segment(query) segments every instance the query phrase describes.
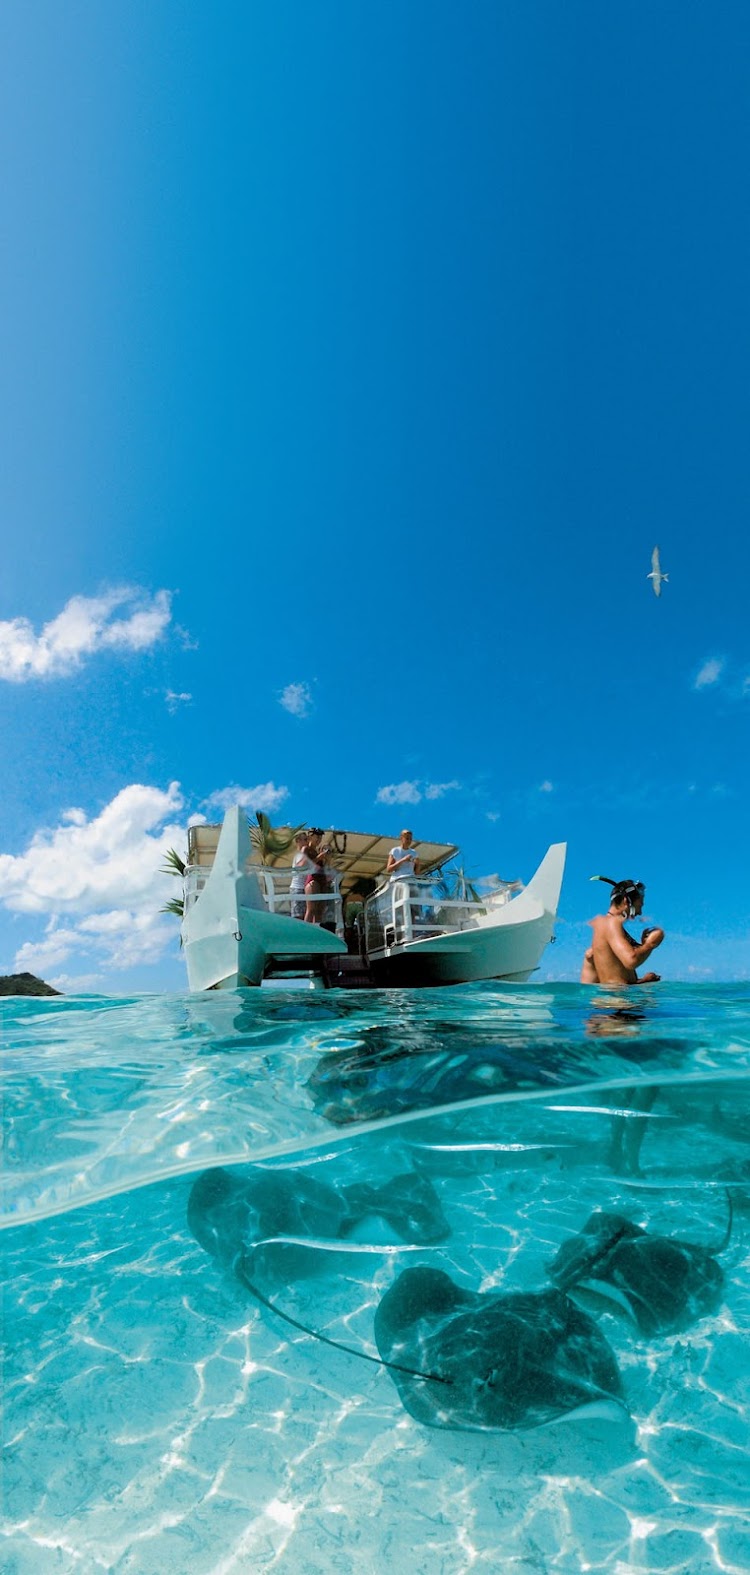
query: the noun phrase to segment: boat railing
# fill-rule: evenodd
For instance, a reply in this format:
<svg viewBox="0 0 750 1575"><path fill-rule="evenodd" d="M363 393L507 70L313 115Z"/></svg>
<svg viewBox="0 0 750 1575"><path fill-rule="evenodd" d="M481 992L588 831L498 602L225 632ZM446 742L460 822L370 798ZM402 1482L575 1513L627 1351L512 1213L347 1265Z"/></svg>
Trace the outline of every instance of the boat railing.
<svg viewBox="0 0 750 1575"><path fill-rule="evenodd" d="M287 916L302 916L292 914L293 904L312 905L322 910L321 923L335 925L335 934L344 938L343 903L340 891L340 877L338 871L326 866L326 877L330 890L323 893L311 893L291 890L291 882L294 872L291 867L253 866L253 872L257 877L269 912L283 914Z"/></svg>
<svg viewBox="0 0 750 1575"><path fill-rule="evenodd" d="M194 864L186 866L184 878L184 912L186 913L195 902L204 888L211 873L211 866Z"/></svg>
<svg viewBox="0 0 750 1575"><path fill-rule="evenodd" d="M524 884L521 880L505 881L498 879L483 893L482 901L486 909L494 909L504 905L510 901L524 889Z"/></svg>
<svg viewBox="0 0 750 1575"><path fill-rule="evenodd" d="M437 889L430 878L393 879L382 886L364 903L365 943L368 954L380 950L430 937L475 928L478 917L487 911L484 901L449 896Z"/></svg>
<svg viewBox="0 0 750 1575"><path fill-rule="evenodd" d="M252 871L256 875L269 912L292 915L292 902L305 904L309 902L323 908L321 923L333 923L337 935L343 937L344 933L342 896L339 889L340 879L338 871L328 868L325 875L332 890L324 893L291 892L292 868L252 867ZM186 867L184 882L184 912L187 913L203 890L211 873L211 866L193 864Z"/></svg>

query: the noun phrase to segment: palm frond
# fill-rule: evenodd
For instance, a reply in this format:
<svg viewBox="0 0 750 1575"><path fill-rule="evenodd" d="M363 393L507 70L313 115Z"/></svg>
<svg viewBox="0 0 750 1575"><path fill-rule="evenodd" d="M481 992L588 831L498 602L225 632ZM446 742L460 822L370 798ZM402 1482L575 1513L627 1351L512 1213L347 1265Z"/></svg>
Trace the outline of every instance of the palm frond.
<svg viewBox="0 0 750 1575"><path fill-rule="evenodd" d="M159 911L161 913L174 915L182 919L184 918L184 902L182 898L176 897L169 900Z"/></svg>
<svg viewBox="0 0 750 1575"><path fill-rule="evenodd" d="M274 858L284 854L290 849L298 832L304 828L304 823L288 828L275 828L266 814L259 810L256 814L256 823L250 825L251 842L260 859L263 864Z"/></svg>
<svg viewBox="0 0 750 1575"><path fill-rule="evenodd" d="M165 855L163 864L159 872L184 878L186 870L186 862L178 853L174 848L170 848Z"/></svg>
<svg viewBox="0 0 750 1575"><path fill-rule="evenodd" d="M457 900L481 901L479 894L473 884L467 877L463 868L455 864L441 868L432 878L434 887L438 896L444 901Z"/></svg>

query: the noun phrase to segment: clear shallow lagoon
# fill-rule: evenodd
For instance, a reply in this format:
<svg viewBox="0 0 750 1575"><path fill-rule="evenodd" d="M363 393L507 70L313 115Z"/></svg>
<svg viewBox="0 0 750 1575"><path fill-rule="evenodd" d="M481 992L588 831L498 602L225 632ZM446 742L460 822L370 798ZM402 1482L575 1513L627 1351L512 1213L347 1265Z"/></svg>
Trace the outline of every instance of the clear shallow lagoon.
<svg viewBox="0 0 750 1575"><path fill-rule="evenodd" d="M385 1570L395 1559L417 1572L499 1571L742 1572L750 1571L750 1122L750 1013L747 986L662 986L617 996L566 985L521 988L486 985L431 992L242 992L210 996L9 1000L0 1003L4 1084L5 1469L2 1568L17 1575L41 1571L191 1572ZM617 1213L657 1235L718 1248L734 1210L717 1306L668 1333L644 1334L613 1300L582 1299L615 1355L626 1399L617 1419L581 1418L513 1432L470 1432L423 1426L406 1411L389 1371L325 1344L278 1318L194 1238L186 1220L191 1187L206 1168L258 1166L264 1181L283 1172L321 1182L335 1198L375 1186L387 1198L398 1175L426 1184L449 1234L415 1250L382 1214L364 1209L349 1251L306 1250L304 1273L294 1272L289 1247L266 1249L264 1288L298 1322L372 1356L375 1307L405 1267L441 1268L465 1291L514 1294L550 1288L549 1262L598 1209Z"/></svg>

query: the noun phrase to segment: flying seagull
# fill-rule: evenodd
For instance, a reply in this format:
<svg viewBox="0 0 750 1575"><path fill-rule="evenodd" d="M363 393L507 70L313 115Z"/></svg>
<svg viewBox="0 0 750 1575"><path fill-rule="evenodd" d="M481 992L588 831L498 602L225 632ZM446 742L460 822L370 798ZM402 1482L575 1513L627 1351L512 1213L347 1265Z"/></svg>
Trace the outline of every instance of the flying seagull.
<svg viewBox="0 0 750 1575"><path fill-rule="evenodd" d="M652 567L651 572L647 577L653 582L653 587L654 593L658 598L661 593L661 588L662 582L668 582L668 575L661 572L659 549L657 544L653 550L651 560Z"/></svg>

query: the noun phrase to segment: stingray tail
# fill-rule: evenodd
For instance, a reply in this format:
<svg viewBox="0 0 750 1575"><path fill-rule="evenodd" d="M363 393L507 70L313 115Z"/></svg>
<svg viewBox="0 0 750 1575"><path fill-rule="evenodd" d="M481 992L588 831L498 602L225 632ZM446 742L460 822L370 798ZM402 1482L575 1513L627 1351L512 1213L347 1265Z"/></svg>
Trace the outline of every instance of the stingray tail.
<svg viewBox="0 0 750 1575"><path fill-rule="evenodd" d="M376 1365L442 1384L451 1385L453 1380L444 1376L418 1370L375 1356L327 1336L320 1331L315 1330L304 1324L269 1299L249 1276L245 1269L245 1260L243 1256L234 1264L235 1272L242 1283L256 1299L272 1313L293 1327L322 1343Z"/></svg>

